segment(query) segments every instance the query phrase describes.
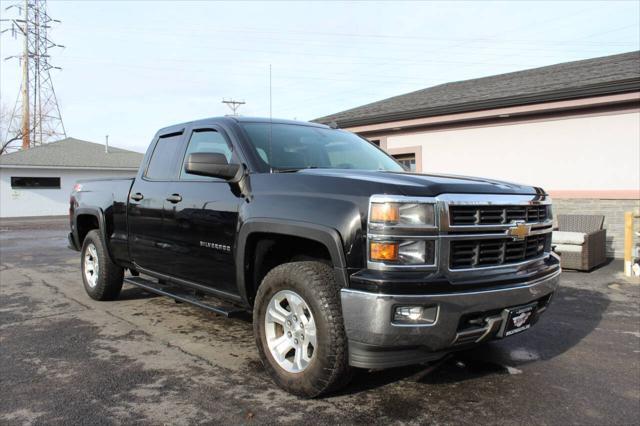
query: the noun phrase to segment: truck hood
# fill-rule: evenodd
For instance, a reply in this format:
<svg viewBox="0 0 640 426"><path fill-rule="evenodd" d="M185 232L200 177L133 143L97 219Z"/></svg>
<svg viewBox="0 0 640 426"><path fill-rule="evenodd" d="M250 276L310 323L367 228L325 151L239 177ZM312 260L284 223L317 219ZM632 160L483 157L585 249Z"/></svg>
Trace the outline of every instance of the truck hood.
<svg viewBox="0 0 640 426"><path fill-rule="evenodd" d="M377 184L387 193L394 192L401 195L416 196L435 196L447 193L496 194L510 194L533 195L546 193L541 188L513 183L482 178L450 175L441 175L419 174L403 172L370 171L335 169L304 169L295 173L295 175L314 176L342 179L353 182L358 181Z"/></svg>

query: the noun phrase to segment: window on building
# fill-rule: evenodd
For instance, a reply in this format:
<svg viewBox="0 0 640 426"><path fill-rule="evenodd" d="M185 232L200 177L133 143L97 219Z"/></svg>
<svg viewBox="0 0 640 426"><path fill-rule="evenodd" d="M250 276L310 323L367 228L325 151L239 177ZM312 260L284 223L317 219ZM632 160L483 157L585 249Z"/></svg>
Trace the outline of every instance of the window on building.
<svg viewBox="0 0 640 426"><path fill-rule="evenodd" d="M11 185L12 189L30 189L28 188L37 189L37 188L44 189L61 189L61 177L11 177Z"/></svg>
<svg viewBox="0 0 640 426"><path fill-rule="evenodd" d="M185 154L184 161L180 177L182 179L189 179L206 180L207 178L202 176L186 173L185 170L186 162L189 155L193 153L216 153L223 154L226 158L228 162L231 162L232 154L232 150L226 139L218 131L208 129L204 130L195 131L191 136L187 150Z"/></svg>
<svg viewBox="0 0 640 426"><path fill-rule="evenodd" d="M416 155L414 154L397 154L399 155L394 155L394 157L400 164L404 166L406 170L414 172L416 171Z"/></svg>
<svg viewBox="0 0 640 426"><path fill-rule="evenodd" d="M145 177L156 180L167 180L174 176L175 168L181 146L180 141L182 134L180 133L160 137L156 145L151 158L149 164L145 173Z"/></svg>

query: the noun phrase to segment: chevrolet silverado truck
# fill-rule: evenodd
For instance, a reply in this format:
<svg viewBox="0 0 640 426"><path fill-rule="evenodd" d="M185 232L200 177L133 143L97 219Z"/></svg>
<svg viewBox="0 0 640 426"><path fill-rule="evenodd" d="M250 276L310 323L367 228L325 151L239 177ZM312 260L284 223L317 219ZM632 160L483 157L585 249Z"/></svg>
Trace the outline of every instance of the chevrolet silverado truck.
<svg viewBox="0 0 640 426"><path fill-rule="evenodd" d="M154 137L135 178L78 181L70 196L70 247L81 252L81 270L84 287L91 299L117 300L123 282L228 316L241 315L252 318L258 353L268 373L279 386L298 396L313 397L333 391L349 381L354 368L380 369L434 361L453 351L520 333L530 328L547 308L558 284L561 267L551 245L552 219L551 198L540 188L478 178L410 173L376 145L354 134L320 124L242 117L223 117L190 122L161 129Z"/></svg>

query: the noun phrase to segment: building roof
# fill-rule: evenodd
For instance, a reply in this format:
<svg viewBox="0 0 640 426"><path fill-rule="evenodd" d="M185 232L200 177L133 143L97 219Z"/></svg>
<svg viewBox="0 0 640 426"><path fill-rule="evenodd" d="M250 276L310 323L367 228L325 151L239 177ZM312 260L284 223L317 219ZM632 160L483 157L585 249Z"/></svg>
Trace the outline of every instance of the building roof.
<svg viewBox="0 0 640 426"><path fill-rule="evenodd" d="M72 138L67 138L58 141L0 156L0 167L8 167L12 166L23 167L36 167L108 169L128 169L137 170L143 158L143 154L109 146L109 153L105 152L105 145Z"/></svg>
<svg viewBox="0 0 640 426"><path fill-rule="evenodd" d="M340 127L346 127L464 112L511 106L628 92L640 90L640 51L584 60L564 63L505 74L443 84L386 99L316 119L313 121L324 123L336 122Z"/></svg>

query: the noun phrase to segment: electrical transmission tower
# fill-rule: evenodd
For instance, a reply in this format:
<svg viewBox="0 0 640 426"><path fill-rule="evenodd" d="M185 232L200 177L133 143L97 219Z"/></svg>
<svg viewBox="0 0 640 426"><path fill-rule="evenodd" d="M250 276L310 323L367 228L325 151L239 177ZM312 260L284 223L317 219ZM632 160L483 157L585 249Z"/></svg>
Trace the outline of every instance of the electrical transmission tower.
<svg viewBox="0 0 640 426"><path fill-rule="evenodd" d="M227 104L227 105L232 111L232 115L234 116L238 116L237 111L240 106L246 104L246 102L244 101L238 101L231 99L228 100L223 98L222 103Z"/></svg>
<svg viewBox="0 0 640 426"><path fill-rule="evenodd" d="M4 59L19 59L22 70L22 78L20 91L13 110L9 124L6 139L21 137L23 149L43 144L49 141L66 137L66 132L64 126L50 73L50 69L61 69L50 64L49 49L65 47L52 42L48 37L48 32L52 24L61 22L48 16L46 0L22 0L6 8L16 14L14 18L0 20L8 24L8 28L3 29L1 33L8 32L22 41L22 54L10 56Z"/></svg>

